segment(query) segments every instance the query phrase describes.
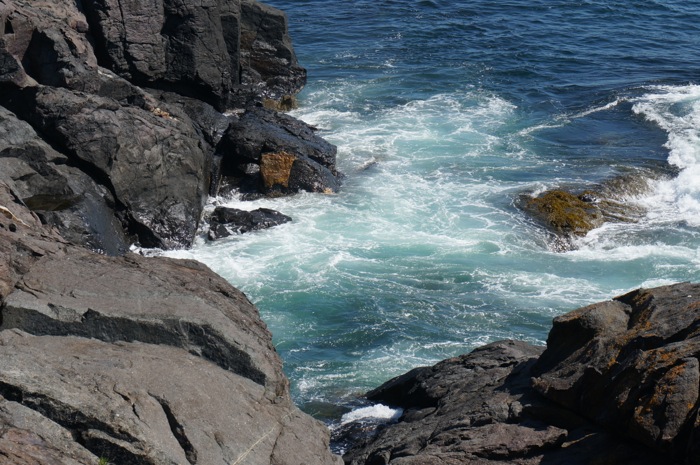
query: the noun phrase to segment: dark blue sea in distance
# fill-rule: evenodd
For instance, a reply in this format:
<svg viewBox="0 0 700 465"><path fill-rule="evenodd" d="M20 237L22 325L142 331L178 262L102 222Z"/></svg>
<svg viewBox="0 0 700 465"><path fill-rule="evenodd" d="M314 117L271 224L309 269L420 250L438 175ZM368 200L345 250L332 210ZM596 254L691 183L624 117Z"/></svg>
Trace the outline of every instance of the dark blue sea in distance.
<svg viewBox="0 0 700 465"><path fill-rule="evenodd" d="M234 199L216 199L212 202L247 209L269 206L295 218L281 227L211 243L200 242L193 250L172 254L202 260L250 296L269 326L291 382L295 402L312 413L324 403L358 406L357 395L404 371L465 352L496 339L514 338L544 345L553 316L635 289L700 278L700 0L572 1L539 0L493 1L269 0L289 15L290 31L300 63L308 69L309 80L293 115L318 127L321 135L338 146L338 165L347 177L338 195L302 194L290 198L244 202ZM577 241L575 251L553 251L547 234L517 207L518 198L558 187L585 188L623 175L648 184L648 191L630 190L626 200L645 211L636 223L609 223ZM648 174L671 172L678 176L656 179Z"/></svg>

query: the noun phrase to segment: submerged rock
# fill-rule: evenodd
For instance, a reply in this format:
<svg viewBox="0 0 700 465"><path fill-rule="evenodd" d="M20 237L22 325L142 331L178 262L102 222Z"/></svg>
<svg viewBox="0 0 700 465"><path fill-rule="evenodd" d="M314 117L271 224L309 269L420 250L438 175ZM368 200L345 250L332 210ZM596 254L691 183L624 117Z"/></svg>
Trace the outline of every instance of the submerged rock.
<svg viewBox="0 0 700 465"><path fill-rule="evenodd" d="M574 238L583 236L607 222L628 223L636 222L644 213L643 208L633 202L633 198L648 191L650 181L662 175L645 170L638 170L631 174L619 176L606 181L598 187L577 192L564 189L554 189L546 191L535 197L528 195L521 195L518 204L522 209L545 227L554 236L550 246L556 251L566 251L575 248Z"/></svg>
<svg viewBox="0 0 700 465"><path fill-rule="evenodd" d="M603 215L597 204L589 200L593 197L589 194L575 195L569 192L561 190L550 190L535 198L528 199L524 205L526 209L530 211L549 228L559 235L566 236L572 235L577 236L583 236L591 230L603 224Z"/></svg>
<svg viewBox="0 0 700 465"><path fill-rule="evenodd" d="M214 211L210 220L210 229L208 234L209 240L214 240L236 234L240 234L272 227L291 221L291 217L286 216L279 212L271 209L261 208L251 211L246 211L238 209L223 207L217 207Z"/></svg>
<svg viewBox="0 0 700 465"><path fill-rule="evenodd" d="M359 438L343 458L347 464L529 464L554 463L579 464L602 463L629 464L696 464L700 455L700 428L697 423L700 403L700 284L679 284L653 289L641 289L605 302L579 309L555 319L545 350L521 342L505 341L491 344L464 355L443 361L432 367L417 368L388 382L367 394L369 400L403 408L404 413L397 423L376 430L367 438Z"/></svg>

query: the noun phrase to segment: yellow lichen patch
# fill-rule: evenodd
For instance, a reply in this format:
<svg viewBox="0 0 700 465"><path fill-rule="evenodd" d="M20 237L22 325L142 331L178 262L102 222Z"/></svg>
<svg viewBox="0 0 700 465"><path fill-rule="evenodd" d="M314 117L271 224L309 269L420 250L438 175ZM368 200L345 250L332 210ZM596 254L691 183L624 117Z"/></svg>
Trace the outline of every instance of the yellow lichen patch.
<svg viewBox="0 0 700 465"><path fill-rule="evenodd" d="M268 98L263 100L263 106L268 109L279 111L283 111L283 112L292 110L298 107L297 101L295 97L291 95L284 95L278 100L270 99Z"/></svg>
<svg viewBox="0 0 700 465"><path fill-rule="evenodd" d="M260 171L265 188L269 189L276 185L287 188L292 166L296 158L294 155L284 151L272 153L266 153L262 155L260 165Z"/></svg>
<svg viewBox="0 0 700 465"><path fill-rule="evenodd" d="M551 190L534 199L529 200L528 207L533 210L552 228L560 233L579 235L584 235L589 231L602 223L601 214L593 204L582 200L577 196L562 190Z"/></svg>

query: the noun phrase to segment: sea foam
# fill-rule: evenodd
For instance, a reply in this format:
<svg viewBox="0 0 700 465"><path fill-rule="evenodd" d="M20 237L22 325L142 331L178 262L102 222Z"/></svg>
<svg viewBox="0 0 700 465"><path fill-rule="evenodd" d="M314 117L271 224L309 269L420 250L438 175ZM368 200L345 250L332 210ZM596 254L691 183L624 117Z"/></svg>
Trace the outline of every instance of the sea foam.
<svg viewBox="0 0 700 465"><path fill-rule="evenodd" d="M675 178L656 181L652 194L640 200L649 212L647 217L654 222L664 222L668 223L683 222L695 227L700 226L700 85L688 85L686 86L658 86L650 88L650 92L637 99L633 106L633 111L666 131L668 138L665 146L669 151L668 162L680 170Z"/></svg>

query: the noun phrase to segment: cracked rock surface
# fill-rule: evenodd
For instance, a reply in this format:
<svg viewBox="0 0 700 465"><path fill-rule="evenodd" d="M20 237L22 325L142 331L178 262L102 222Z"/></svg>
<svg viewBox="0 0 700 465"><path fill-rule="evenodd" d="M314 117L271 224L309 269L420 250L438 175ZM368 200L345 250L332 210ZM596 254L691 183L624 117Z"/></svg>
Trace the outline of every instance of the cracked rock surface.
<svg viewBox="0 0 700 465"><path fill-rule="evenodd" d="M144 257L132 254L121 257L104 256L70 244L44 225L20 202L11 185L0 182L0 310L0 463L47 465L95 464L103 457L115 464L167 465L246 464L314 465L337 464L341 461L328 450L329 434L325 426L298 410L292 403L279 358L272 345L270 333L246 297L205 266L194 261Z"/></svg>
<svg viewBox="0 0 700 465"><path fill-rule="evenodd" d="M700 284L681 283L652 289L640 289L607 301L581 308L555 318L545 349L514 341L496 342L430 367L417 368L388 382L367 394L369 400L403 408L403 414L397 423L367 431L359 439L354 426L347 427L348 438L339 433L338 442L351 445L344 457L346 463L357 465L540 464L700 464Z"/></svg>

